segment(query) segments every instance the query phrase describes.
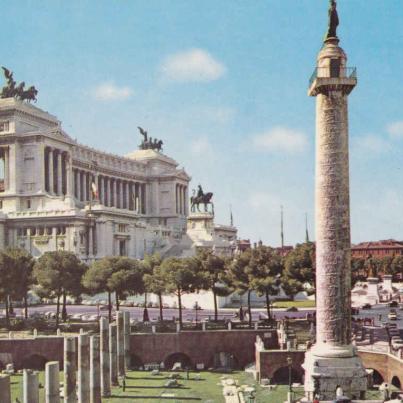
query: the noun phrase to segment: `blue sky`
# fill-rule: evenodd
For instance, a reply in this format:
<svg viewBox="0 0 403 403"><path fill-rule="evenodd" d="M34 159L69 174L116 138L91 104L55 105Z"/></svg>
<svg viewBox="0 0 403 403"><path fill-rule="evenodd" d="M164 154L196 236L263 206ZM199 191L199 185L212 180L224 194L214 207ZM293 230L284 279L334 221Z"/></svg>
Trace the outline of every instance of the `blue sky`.
<svg viewBox="0 0 403 403"><path fill-rule="evenodd" d="M176 159L193 178L192 187L201 183L206 191L214 192L217 222L229 223L229 204L241 237L276 245L280 243L280 204L284 205L286 243L291 244L304 239L305 212L308 212L310 233L314 238L314 149L315 99L307 97L307 87L327 25L327 0L226 0L60 1L12 1L2 0L0 62L14 71L16 79L39 87L38 106L58 116L67 132L82 143L122 155L134 149L140 141L136 126L148 128L150 135L164 140L166 153ZM349 65L358 67L359 84L350 97L350 155L352 238L354 242L390 238L402 239L403 217L403 51L403 8L400 0L338 0L338 6L341 23L338 34L349 59Z"/></svg>

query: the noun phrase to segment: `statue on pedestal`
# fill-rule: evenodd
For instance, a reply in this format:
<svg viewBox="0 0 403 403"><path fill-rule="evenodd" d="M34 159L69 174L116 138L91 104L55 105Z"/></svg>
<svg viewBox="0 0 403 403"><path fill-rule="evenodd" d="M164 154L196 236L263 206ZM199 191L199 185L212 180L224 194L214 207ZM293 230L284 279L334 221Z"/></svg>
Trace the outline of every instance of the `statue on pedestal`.
<svg viewBox="0 0 403 403"><path fill-rule="evenodd" d="M159 152L163 151L162 150L163 141L162 140L154 139L151 137L148 138L148 132L141 127L138 127L139 130L141 135L143 136L143 140L139 147L142 150L149 150L147 149L155 150Z"/></svg>
<svg viewBox="0 0 403 403"><path fill-rule="evenodd" d="M2 67L3 71L4 71L4 75L7 81L7 85L3 87L1 91L0 98L15 98L23 101L25 100L29 102L33 101L36 102L37 98L36 97L38 93L37 89L33 86L32 86L25 90L25 82L21 82L18 86L13 77L13 72L6 68L7 67Z"/></svg>
<svg viewBox="0 0 403 403"><path fill-rule="evenodd" d="M337 28L339 24L339 21L337 9L337 4L335 0L330 0L329 10L328 12L329 16L329 20L328 29L325 40L329 39L330 38L337 38Z"/></svg>
<svg viewBox="0 0 403 403"><path fill-rule="evenodd" d="M213 193L212 192L204 193L202 188L200 184L198 186L197 194L195 189L193 189L193 194L191 198L191 211L194 212L196 211L200 212L199 205L200 203L204 204L204 208L205 212L208 212L208 205L211 204L214 214L214 206L211 200L213 195Z"/></svg>

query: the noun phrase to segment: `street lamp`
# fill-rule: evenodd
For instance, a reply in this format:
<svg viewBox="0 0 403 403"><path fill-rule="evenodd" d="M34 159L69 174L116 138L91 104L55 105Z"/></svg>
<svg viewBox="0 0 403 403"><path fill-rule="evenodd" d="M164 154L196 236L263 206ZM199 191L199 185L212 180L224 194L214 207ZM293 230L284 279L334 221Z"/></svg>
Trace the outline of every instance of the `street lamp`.
<svg viewBox="0 0 403 403"><path fill-rule="evenodd" d="M198 310L200 309L200 305L199 307L197 300L194 305L195 313L195 317L196 325L197 327L198 319Z"/></svg>
<svg viewBox="0 0 403 403"><path fill-rule="evenodd" d="M289 392L291 395L292 391L292 362L293 362L291 357L289 356L287 357L287 361L289 372Z"/></svg>
<svg viewBox="0 0 403 403"><path fill-rule="evenodd" d="M312 399L314 403L319 403L320 382L320 375L318 374L314 374L312 375L313 379L314 387L313 395Z"/></svg>

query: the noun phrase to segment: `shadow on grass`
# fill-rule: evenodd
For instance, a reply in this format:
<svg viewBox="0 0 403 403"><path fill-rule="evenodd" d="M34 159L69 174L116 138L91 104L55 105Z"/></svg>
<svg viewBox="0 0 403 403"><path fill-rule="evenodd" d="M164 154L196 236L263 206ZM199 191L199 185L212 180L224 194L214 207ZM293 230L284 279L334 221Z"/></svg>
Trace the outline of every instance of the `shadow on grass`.
<svg viewBox="0 0 403 403"><path fill-rule="evenodd" d="M184 401L199 401L203 400L201 398L193 397L186 397L180 396L182 397L175 396L171 397L167 396L143 396L123 395L111 395L110 398L117 399L129 399L133 400L144 399L142 400L151 399L169 400Z"/></svg>
<svg viewBox="0 0 403 403"><path fill-rule="evenodd" d="M167 376L155 375L157 376L149 377L135 377L125 376L126 379L135 380L153 380L158 381L171 379Z"/></svg>
<svg viewBox="0 0 403 403"><path fill-rule="evenodd" d="M175 387L159 386L142 386L132 385L128 385L127 384L126 389L165 389L170 391L171 390L176 390L191 389L188 387L182 386L182 385Z"/></svg>

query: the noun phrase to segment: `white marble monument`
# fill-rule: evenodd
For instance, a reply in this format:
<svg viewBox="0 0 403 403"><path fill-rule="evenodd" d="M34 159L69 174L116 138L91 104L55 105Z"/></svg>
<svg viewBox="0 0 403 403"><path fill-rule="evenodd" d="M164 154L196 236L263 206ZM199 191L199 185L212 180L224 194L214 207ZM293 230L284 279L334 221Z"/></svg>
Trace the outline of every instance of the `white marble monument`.
<svg viewBox="0 0 403 403"><path fill-rule="evenodd" d="M315 189L316 217L316 316L316 344L306 353L304 365L306 397L311 401L316 394L323 400L334 400L336 396L336 388L341 387L346 395L352 398L363 398L367 387L366 371L351 341L351 272L349 182L348 123L348 96L357 84L355 69L346 68L347 58L335 34L338 20L335 2L331 1L329 32L333 32L334 36L328 36L318 56L317 68L310 84L309 95L316 97L316 182Z"/></svg>

